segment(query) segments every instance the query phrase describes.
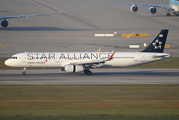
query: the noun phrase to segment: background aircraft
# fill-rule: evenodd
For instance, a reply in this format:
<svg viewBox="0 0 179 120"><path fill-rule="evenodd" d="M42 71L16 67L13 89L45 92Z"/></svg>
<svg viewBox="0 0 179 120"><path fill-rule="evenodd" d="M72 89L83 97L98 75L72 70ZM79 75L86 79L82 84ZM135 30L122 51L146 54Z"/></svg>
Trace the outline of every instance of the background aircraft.
<svg viewBox="0 0 179 120"><path fill-rule="evenodd" d="M128 4L132 5L130 9L132 12L137 12L138 10L138 6L136 5L146 6L150 7L149 10L150 13L154 14L158 11L157 10L156 8L167 9L166 16L171 16L172 11L173 13L173 15L178 16L179 16L179 0L169 0L169 5L164 5L150 4L136 3L131 3L117 2L112 2L110 3L119 4Z"/></svg>
<svg viewBox="0 0 179 120"><path fill-rule="evenodd" d="M51 15L55 15L59 13L52 13L50 14L40 14L30 15L26 15L12 16L0 17L1 23L2 28L3 27L7 27L9 24L7 20L8 19L15 18L19 18L17 19L21 18L26 17L26 18L34 16L42 16Z"/></svg>
<svg viewBox="0 0 179 120"><path fill-rule="evenodd" d="M164 48L168 32L168 30L161 30L161 31L145 50L144 50L140 52L32 52L18 53L12 56L12 57L5 61L5 65L12 67L23 67L24 69L22 73L22 74L26 74L26 68L29 67L39 67L43 68L48 67L54 67L58 68L61 67L61 70L67 72L72 73L79 72L83 72L86 74L91 75L91 71L89 69L93 68L102 67L122 67L139 65L160 60L171 57L171 54L165 53L163 53Z"/></svg>

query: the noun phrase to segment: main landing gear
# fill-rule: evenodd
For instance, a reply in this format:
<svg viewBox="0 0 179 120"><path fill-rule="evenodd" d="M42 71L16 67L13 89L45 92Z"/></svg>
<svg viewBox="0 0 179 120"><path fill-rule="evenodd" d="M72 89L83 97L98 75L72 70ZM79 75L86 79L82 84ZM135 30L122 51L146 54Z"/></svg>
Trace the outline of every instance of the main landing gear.
<svg viewBox="0 0 179 120"><path fill-rule="evenodd" d="M168 12L167 11L166 16L171 16L171 14L172 13Z"/></svg>
<svg viewBox="0 0 179 120"><path fill-rule="evenodd" d="M175 16L179 16L179 13L177 12L173 12L174 17Z"/></svg>
<svg viewBox="0 0 179 120"><path fill-rule="evenodd" d="M84 70L84 73L88 75L91 75L92 73L92 72L88 70Z"/></svg>
<svg viewBox="0 0 179 120"><path fill-rule="evenodd" d="M26 75L26 68L24 67L22 74L22 75Z"/></svg>
<svg viewBox="0 0 179 120"><path fill-rule="evenodd" d="M172 10L170 9L168 9L166 13L166 16L171 16L172 11L173 11L173 15L175 16L179 16L179 13Z"/></svg>

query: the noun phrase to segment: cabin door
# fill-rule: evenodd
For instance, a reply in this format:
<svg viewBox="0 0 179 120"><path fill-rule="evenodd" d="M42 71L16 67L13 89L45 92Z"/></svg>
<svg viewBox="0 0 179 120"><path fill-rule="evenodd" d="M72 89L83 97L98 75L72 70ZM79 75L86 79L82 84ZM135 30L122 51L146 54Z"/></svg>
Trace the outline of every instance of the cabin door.
<svg viewBox="0 0 179 120"><path fill-rule="evenodd" d="M27 61L27 54L22 54L22 63L26 63Z"/></svg>

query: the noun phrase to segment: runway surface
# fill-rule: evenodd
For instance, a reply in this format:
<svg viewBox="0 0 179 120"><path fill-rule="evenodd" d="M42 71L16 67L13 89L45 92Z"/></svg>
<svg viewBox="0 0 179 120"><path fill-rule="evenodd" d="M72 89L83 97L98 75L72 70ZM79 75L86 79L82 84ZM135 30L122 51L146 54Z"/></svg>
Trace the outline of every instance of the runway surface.
<svg viewBox="0 0 179 120"><path fill-rule="evenodd" d="M91 75L86 75L82 73L77 73L73 74L62 72L58 69L52 70L27 70L27 75L21 75L22 70L0 70L0 85L23 85L44 84L179 84L179 69L172 69L168 68L168 69L159 68L157 69L96 69L92 70L93 74Z"/></svg>

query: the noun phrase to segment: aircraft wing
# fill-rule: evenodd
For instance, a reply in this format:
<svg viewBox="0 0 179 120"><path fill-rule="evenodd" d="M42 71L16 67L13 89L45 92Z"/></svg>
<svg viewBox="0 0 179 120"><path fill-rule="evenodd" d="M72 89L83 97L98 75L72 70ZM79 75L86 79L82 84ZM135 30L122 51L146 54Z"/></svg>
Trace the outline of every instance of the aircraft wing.
<svg viewBox="0 0 179 120"><path fill-rule="evenodd" d="M89 61L77 62L71 63L69 64L76 65L96 65L101 63L105 63L105 60L91 60L93 61Z"/></svg>
<svg viewBox="0 0 179 120"><path fill-rule="evenodd" d="M112 2L110 3L119 4L124 4L137 5L146 6L151 7L155 7L169 9L173 9L172 6L168 5L163 5L151 4L137 3L131 3L117 2Z"/></svg>
<svg viewBox="0 0 179 120"><path fill-rule="evenodd" d="M17 18L21 18L25 17L29 18L27 17L40 16L53 15L55 15L59 13L58 11L57 13L45 14L40 14L28 15L24 15L12 16L0 17L0 20L5 19Z"/></svg>
<svg viewBox="0 0 179 120"><path fill-rule="evenodd" d="M115 53L114 51L113 53L109 58L101 60L95 60L87 61L79 62L69 63L72 65L81 65L88 66L92 66L104 63L107 61L111 61L109 60L113 59L113 57Z"/></svg>

